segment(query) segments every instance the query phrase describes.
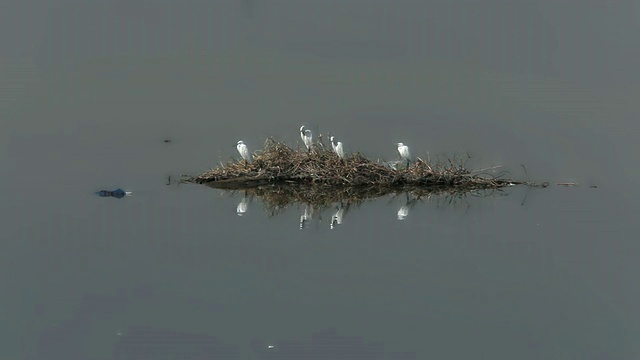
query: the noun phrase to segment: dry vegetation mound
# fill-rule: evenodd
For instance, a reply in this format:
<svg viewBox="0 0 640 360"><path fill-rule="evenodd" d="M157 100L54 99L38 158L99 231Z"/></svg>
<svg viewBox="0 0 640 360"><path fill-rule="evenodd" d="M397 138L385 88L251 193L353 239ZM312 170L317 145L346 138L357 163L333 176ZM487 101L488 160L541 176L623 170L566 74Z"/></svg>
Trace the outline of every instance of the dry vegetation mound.
<svg viewBox="0 0 640 360"><path fill-rule="evenodd" d="M482 189L495 189L507 186L529 183L504 179L479 172L471 172L465 167L468 157L456 157L432 164L420 158L409 164L397 161L389 162L368 159L360 153L350 154L343 160L321 142L316 142L310 152L292 149L283 142L268 138L263 149L254 153L252 162L241 161L231 161L188 180L195 183L206 184L212 187L235 190L251 189L269 184L278 186L280 192L288 192L281 186L289 186L292 194L299 193L294 189L304 187L304 193L315 196L335 197L330 193L347 195L360 192L364 197L378 197L392 192L423 189L454 191L468 191ZM313 195L310 191L318 194Z"/></svg>

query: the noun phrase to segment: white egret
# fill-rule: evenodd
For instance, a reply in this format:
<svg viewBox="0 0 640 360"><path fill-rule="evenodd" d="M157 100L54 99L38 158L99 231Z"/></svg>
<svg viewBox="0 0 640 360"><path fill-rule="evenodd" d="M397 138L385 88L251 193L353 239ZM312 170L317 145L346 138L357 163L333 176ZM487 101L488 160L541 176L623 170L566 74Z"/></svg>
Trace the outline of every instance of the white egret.
<svg viewBox="0 0 640 360"><path fill-rule="evenodd" d="M238 140L236 147L238 151L242 157L246 162L251 163L252 161L252 157L246 145L241 139L239 142Z"/></svg>
<svg viewBox="0 0 640 360"><path fill-rule="evenodd" d="M332 147L334 151L340 158L344 160L345 158L345 153L344 151L342 142L336 142L334 136L331 136L330 139Z"/></svg>
<svg viewBox="0 0 640 360"><path fill-rule="evenodd" d="M304 144L308 150L309 151L311 151L312 143L312 134L311 130L307 129L306 130L304 125L300 127L300 134Z"/></svg>
<svg viewBox="0 0 640 360"><path fill-rule="evenodd" d="M408 146L407 146L402 143L397 143L397 148L398 152L402 158L402 159L407 161L407 168L410 162L410 154Z"/></svg>

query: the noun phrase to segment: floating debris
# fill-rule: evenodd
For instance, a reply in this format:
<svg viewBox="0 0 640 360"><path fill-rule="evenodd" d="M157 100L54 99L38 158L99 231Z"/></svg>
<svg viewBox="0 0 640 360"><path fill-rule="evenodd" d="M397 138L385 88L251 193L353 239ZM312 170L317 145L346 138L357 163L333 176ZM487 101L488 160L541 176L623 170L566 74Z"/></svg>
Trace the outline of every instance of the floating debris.
<svg viewBox="0 0 640 360"><path fill-rule="evenodd" d="M563 183L557 183L558 186L563 186L567 187L572 186L579 186L579 184L571 182L565 182Z"/></svg>
<svg viewBox="0 0 640 360"><path fill-rule="evenodd" d="M124 197L127 196L131 196L133 192L128 192L121 189L117 189L112 191L107 190L103 190L96 192L97 195L101 197L114 197L119 199Z"/></svg>

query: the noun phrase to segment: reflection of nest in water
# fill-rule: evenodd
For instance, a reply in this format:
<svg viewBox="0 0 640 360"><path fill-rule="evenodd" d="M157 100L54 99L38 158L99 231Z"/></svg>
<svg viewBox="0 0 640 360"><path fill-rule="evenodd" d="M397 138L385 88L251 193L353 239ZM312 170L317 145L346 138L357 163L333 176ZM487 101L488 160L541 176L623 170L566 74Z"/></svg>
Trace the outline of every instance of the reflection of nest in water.
<svg viewBox="0 0 640 360"><path fill-rule="evenodd" d="M430 163L419 158L407 166L405 162L387 162L371 160L359 153L351 154L344 161L321 142L316 142L311 152L295 150L276 140L270 138L266 141L264 149L253 154L253 163L232 161L192 178L187 181L227 190L245 190L246 194L260 197L269 208L274 209L283 208L295 201L320 206L338 202L358 203L370 199L392 194L409 192L418 197L438 193L462 193L477 190L497 189L507 186L522 184L535 185L526 182L503 179L478 172L471 172L465 168L468 157L457 157L434 163Z"/></svg>
<svg viewBox="0 0 640 360"><path fill-rule="evenodd" d="M282 212L290 206L297 203L302 203L312 205L315 212L322 212L333 207L336 203L349 208L359 207L363 202L377 198L390 195L394 198L407 196L407 205L425 201L434 202L438 205L452 205L464 199L468 195L483 197L490 196L496 191L500 192L500 189L484 189L476 191L458 191L450 189L436 187L420 189L404 190L387 188L383 190L376 187L364 188L349 187L326 189L306 185L286 184L276 184L272 185L266 185L243 189L223 190L231 196L243 195L248 198L256 197L262 202L267 212L270 216L276 215Z"/></svg>

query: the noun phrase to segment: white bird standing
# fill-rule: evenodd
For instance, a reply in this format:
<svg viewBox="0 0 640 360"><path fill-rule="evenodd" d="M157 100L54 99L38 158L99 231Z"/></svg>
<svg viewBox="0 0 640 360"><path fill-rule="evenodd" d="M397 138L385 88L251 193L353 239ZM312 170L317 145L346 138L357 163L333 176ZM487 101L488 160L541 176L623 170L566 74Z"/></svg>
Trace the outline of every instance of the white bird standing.
<svg viewBox="0 0 640 360"><path fill-rule="evenodd" d="M407 166L409 165L410 161L410 154L408 146L407 146L402 143L397 143L397 148L398 152L402 158L402 159L407 161Z"/></svg>
<svg viewBox="0 0 640 360"><path fill-rule="evenodd" d="M252 161L252 157L246 145L241 139L239 142L238 140L236 147L238 151L242 157L246 162L251 163Z"/></svg>
<svg viewBox="0 0 640 360"><path fill-rule="evenodd" d="M301 138L306 147L307 147L308 151L311 151L312 141L312 134L311 130L305 129L304 125L300 127L300 132Z"/></svg>
<svg viewBox="0 0 640 360"><path fill-rule="evenodd" d="M334 136L331 136L330 139L332 147L334 151L340 158L344 160L345 158L345 153L344 151L342 142L336 142Z"/></svg>

